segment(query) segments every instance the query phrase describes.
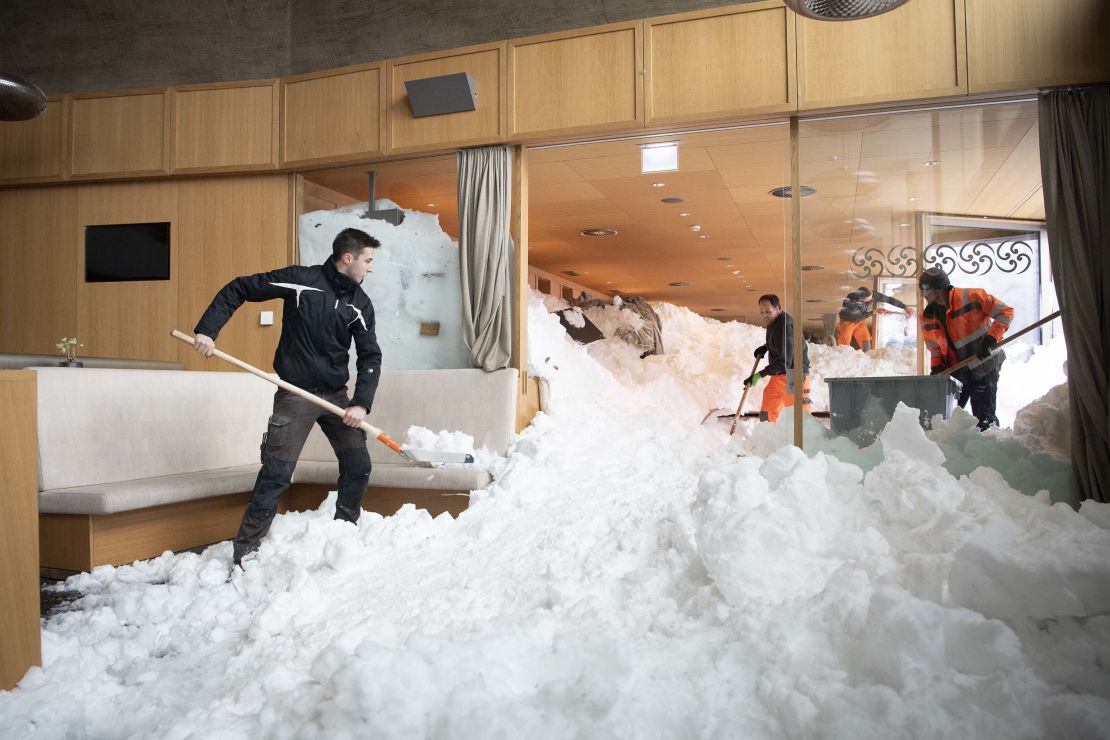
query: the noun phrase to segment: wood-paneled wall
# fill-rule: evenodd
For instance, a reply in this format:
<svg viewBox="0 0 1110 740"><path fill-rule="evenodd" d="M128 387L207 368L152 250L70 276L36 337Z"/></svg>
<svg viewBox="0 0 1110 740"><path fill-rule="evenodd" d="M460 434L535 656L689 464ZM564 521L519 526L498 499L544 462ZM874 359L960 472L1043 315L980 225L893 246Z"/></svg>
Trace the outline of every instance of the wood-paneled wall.
<svg viewBox="0 0 1110 740"><path fill-rule="evenodd" d="M290 264L290 176L276 174L263 176L192 180L181 182L179 207L181 248L179 260L179 310L174 326L189 334L218 290L235 277L279 268ZM272 372L273 355L281 329L281 302L272 301L265 303L248 303L241 307L217 338L217 345L225 351L255 366ZM187 369L231 370L231 366L216 360L205 360L186 345L168 338L169 325L162 332L167 343L172 341L176 359L183 362ZM274 325L260 326L259 313L264 310L274 311Z"/></svg>
<svg viewBox="0 0 1110 740"><path fill-rule="evenodd" d="M0 418L4 419L0 435L0 581L0 690L11 690L31 666L41 664L39 580L38 476L37 443L37 397L35 372L4 370L0 372Z"/></svg>
<svg viewBox="0 0 1110 740"><path fill-rule="evenodd" d="M88 356L135 358L168 361L177 360L177 349L168 333L177 316L179 259L178 185L176 181L78 185L77 204L76 265L77 335L84 347L79 353ZM93 225L139 223L145 222L170 222L170 280L89 283L85 281L85 227Z"/></svg>
<svg viewBox="0 0 1110 740"><path fill-rule="evenodd" d="M504 79L505 44L494 44L459 53L428 55L398 61L388 65L388 105L387 114L389 151L398 153L442 147L442 142L453 142L458 146L488 143L505 138L505 113L502 83ZM413 117L404 87L404 81L451 74L469 72L475 83L477 105L475 110L417 118Z"/></svg>
<svg viewBox="0 0 1110 740"><path fill-rule="evenodd" d="M229 85L205 85L174 88L172 97L173 125L172 167L175 172L249 171L276 168L278 161L278 130L279 88L276 80Z"/></svg>
<svg viewBox="0 0 1110 740"><path fill-rule="evenodd" d="M292 260L292 216L291 175L267 175L42 187L0 191L0 352L56 354L55 343L63 336L80 338L82 356L181 361L190 367L217 369L168 335L173 327L189 332L217 290L234 277L284 266ZM86 283L84 279L84 234L87 225L162 221L171 223L171 278L164 281ZM280 327L280 306L251 304L243 308L219 338L221 348L259 367L269 368ZM276 309L274 326L259 326L258 310Z"/></svg>
<svg viewBox="0 0 1110 740"><path fill-rule="evenodd" d="M1101 0L965 0L970 93L991 92L1046 86L1110 81L1110 2Z"/></svg>
<svg viewBox="0 0 1110 740"><path fill-rule="evenodd" d="M881 102L963 95L967 93L963 0L916 0L887 13L864 19L837 23L797 17L799 107L804 110Z"/></svg>
<svg viewBox="0 0 1110 740"><path fill-rule="evenodd" d="M0 184L15 182L26 183L60 180L65 176L65 137L68 126L69 101L59 98L49 99L46 110L40 117L27 121L9 121L0 125Z"/></svg>
<svg viewBox="0 0 1110 740"><path fill-rule="evenodd" d="M77 189L74 185L0 190L0 351L42 354L55 354L57 340L78 334L75 288L77 280L78 229L77 224Z"/></svg>
<svg viewBox="0 0 1110 740"><path fill-rule="evenodd" d="M647 22L647 118L649 123L665 123L790 111L796 107L795 56L795 17L781 3L772 0L740 6L728 12L714 11L694 13Z"/></svg>
<svg viewBox="0 0 1110 740"><path fill-rule="evenodd" d="M593 133L638 132L663 125L749 119L784 113L945 98L1110 80L1110 4L1103 0L918 0L878 16L838 24L799 18L779 0L761 0L725 8L666 16L476 46L275 80L216 83L147 91L84 93L55 101L38 121L0 126L0 185L71 179L118 179L189 173L247 172L436 152L509 141L530 143ZM468 72L478 84L477 110L415 119L406 100L404 81L457 72Z"/></svg>
<svg viewBox="0 0 1110 740"><path fill-rule="evenodd" d="M303 76L285 80L283 84L283 164L319 163L346 159L355 156L369 157L382 154L384 147L381 140L381 121L384 113L385 79L381 64L365 68Z"/></svg>
<svg viewBox="0 0 1110 740"><path fill-rule="evenodd" d="M168 149L166 139L166 94L163 90L144 93L105 96L74 96L71 102L72 125L70 131L69 174L72 179L98 179L120 175L134 176L166 174L168 170Z"/></svg>
<svg viewBox="0 0 1110 740"><path fill-rule="evenodd" d="M589 130L599 131L641 125L643 120L642 49L642 22L634 22L593 29L588 33L577 32L548 35L536 38L517 40L509 44L509 81L510 133L517 138Z"/></svg>

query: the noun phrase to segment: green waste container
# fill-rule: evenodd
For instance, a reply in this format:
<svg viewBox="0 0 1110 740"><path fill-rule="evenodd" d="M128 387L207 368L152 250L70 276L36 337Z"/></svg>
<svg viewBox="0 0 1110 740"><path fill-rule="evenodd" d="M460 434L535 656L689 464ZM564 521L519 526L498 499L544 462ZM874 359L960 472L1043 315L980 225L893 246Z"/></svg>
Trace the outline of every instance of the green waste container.
<svg viewBox="0 0 1110 740"><path fill-rule="evenodd" d="M830 418L832 431L866 442L873 439L891 419L897 404L901 402L920 411L919 421L924 428L929 428L931 418L939 413L944 419L950 418L961 387L958 381L949 376L889 376L891 377L825 378L829 391Z"/></svg>

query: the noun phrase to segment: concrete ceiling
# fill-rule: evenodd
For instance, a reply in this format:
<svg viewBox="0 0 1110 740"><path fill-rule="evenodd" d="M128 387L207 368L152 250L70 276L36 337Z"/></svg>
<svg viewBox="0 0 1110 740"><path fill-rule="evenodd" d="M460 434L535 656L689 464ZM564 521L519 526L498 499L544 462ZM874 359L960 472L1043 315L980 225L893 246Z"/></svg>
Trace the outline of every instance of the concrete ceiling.
<svg viewBox="0 0 1110 740"><path fill-rule="evenodd" d="M769 191L790 183L789 125L777 124L540 148L529 151L529 257L531 266L554 274L579 273L569 279L600 293L628 292L685 306L708 317L754 320L757 296L776 292L789 302L790 200L770 196ZM817 191L802 200L802 263L823 268L803 274L806 323L818 322L822 313L835 313L846 290L871 282L856 276L850 257L864 247L890 248L915 243L918 214L929 212L1043 220L1035 102L918 111L803 121L800 125L801 182ZM456 234L455 158L447 156L305 173L309 181L360 200L367 198L367 168L378 171L377 194L405 207L438 212L446 231ZM641 174L639 143L680 140L680 170L668 173ZM615 229L616 236L600 238L580 234L590 228ZM662 203L662 199L680 197L682 203Z"/></svg>

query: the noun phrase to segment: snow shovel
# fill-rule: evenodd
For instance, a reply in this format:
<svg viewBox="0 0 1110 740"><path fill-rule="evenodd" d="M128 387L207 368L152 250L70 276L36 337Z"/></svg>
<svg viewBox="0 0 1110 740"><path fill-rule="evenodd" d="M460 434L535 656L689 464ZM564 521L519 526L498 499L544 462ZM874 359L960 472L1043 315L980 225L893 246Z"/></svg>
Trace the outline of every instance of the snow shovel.
<svg viewBox="0 0 1110 740"><path fill-rule="evenodd" d="M991 352L992 356L997 350L1013 340L1036 328L1061 316L1062 312L1058 310L1052 314L1039 320L1025 328L1010 336L1006 337L992 348ZM939 373L940 376L947 376L951 375L958 370L978 359L978 355L973 355Z"/></svg>
<svg viewBox="0 0 1110 740"><path fill-rule="evenodd" d="M754 383L745 386L742 396L738 405L732 422L730 426L730 437L734 434L738 419L741 417L743 406L749 391ZM757 367L762 357L757 357L752 368L751 375L754 375Z"/></svg>
<svg viewBox="0 0 1110 740"><path fill-rule="evenodd" d="M421 467L433 467L433 463L474 463L472 454L416 450L404 450L384 432L363 420L359 427L395 452L408 462ZM311 402L341 417L345 415L346 410L279 378L276 374L267 373L215 348L213 354L217 357L241 368ZM177 330L172 330L172 336L191 345L195 345L195 339Z"/></svg>

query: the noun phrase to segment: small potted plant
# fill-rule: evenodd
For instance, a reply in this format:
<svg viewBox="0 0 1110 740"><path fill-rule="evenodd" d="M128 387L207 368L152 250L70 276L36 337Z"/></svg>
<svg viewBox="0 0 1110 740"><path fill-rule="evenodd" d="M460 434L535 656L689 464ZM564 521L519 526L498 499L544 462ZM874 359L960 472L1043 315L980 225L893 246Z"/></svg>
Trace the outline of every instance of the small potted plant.
<svg viewBox="0 0 1110 740"><path fill-rule="evenodd" d="M83 344L79 344L77 338L68 338L64 337L55 345L65 357L65 361L58 363L62 367L84 367L83 363L77 360L77 352L78 348L83 348Z"/></svg>

